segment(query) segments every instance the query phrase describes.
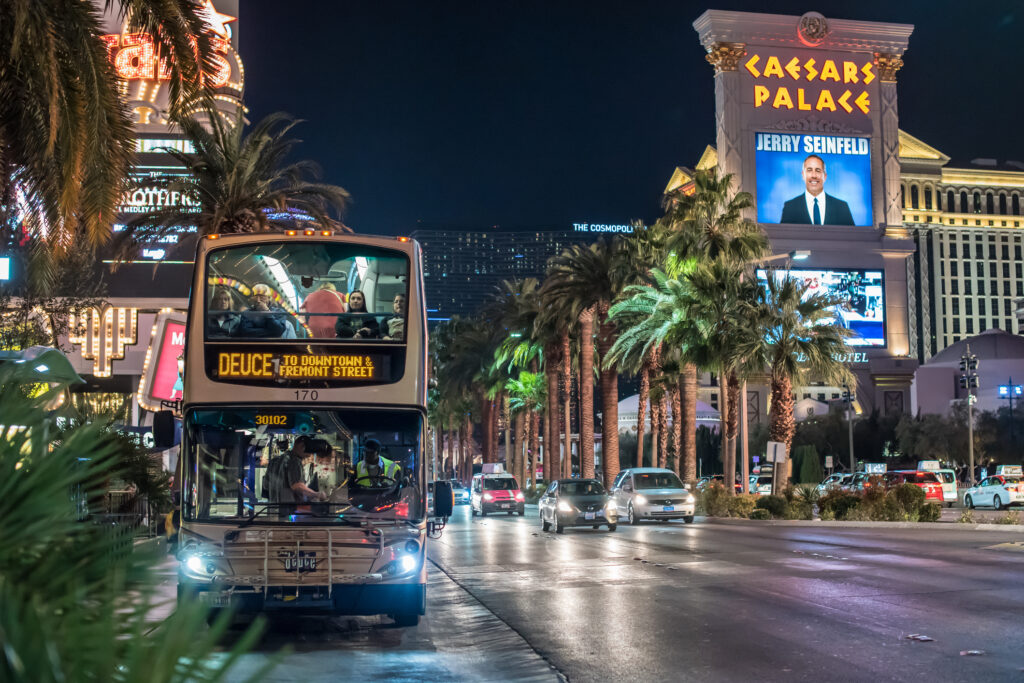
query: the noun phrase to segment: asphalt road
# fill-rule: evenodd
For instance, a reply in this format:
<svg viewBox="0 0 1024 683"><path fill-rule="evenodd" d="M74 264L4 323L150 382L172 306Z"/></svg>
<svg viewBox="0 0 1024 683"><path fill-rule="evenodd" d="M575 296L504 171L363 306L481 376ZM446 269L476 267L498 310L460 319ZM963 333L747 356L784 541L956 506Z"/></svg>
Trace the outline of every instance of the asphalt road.
<svg viewBox="0 0 1024 683"><path fill-rule="evenodd" d="M431 541L427 615L416 628L396 628L387 617L277 617L251 654L245 655L226 680L242 681L287 647L271 681L792 681L1024 681L1024 526L986 532L956 524L905 527L753 522L745 520L650 523L616 530L571 529L560 535L542 532L532 505L524 517L470 518L468 507L460 506L441 538ZM167 596L174 596L175 566L169 559L162 568Z"/></svg>
<svg viewBox="0 0 1024 683"><path fill-rule="evenodd" d="M527 643L571 681L731 681L748 680L875 681L880 680L991 681L1024 679L1024 534L1020 530L982 531L951 524L944 528L843 527L742 522L646 523L638 527L620 526L617 531L573 529L562 535L542 532L532 509L525 518L497 516L471 518L462 506L440 540L431 545L431 557L446 574L524 638ZM933 640L909 639L916 634Z"/></svg>

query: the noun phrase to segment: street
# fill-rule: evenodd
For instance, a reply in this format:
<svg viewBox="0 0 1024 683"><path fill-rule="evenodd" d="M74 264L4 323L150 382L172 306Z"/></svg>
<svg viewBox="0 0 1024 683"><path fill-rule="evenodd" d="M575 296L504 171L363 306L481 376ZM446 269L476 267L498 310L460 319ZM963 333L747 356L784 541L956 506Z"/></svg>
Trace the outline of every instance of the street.
<svg viewBox="0 0 1024 683"><path fill-rule="evenodd" d="M933 680L1021 680L1024 658L1019 641L1024 592L1018 581L1024 566L1024 536L1019 527L989 532L952 524L939 527L860 527L739 521L649 524L608 530L570 529L561 535L541 531L532 505L524 517L470 518L468 506L460 506L441 539L432 542L428 613L418 628L396 629L387 618L278 619L231 680L242 680L283 646L293 647L272 676L277 680L567 680L720 681L745 680L908 680L925 676Z"/></svg>

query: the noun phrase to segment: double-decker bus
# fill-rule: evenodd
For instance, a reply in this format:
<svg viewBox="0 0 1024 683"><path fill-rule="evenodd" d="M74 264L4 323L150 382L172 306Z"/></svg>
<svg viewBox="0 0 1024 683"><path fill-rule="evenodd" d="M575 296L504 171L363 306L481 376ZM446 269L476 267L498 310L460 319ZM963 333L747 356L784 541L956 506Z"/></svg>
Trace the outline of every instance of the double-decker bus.
<svg viewBox="0 0 1024 683"><path fill-rule="evenodd" d="M426 430L426 321L419 246L412 240L305 230L271 234L205 236L198 246L187 324L180 451L181 523L179 542L179 594L242 612L297 610L344 614L387 614L401 625L415 625L425 610L427 497L424 449Z"/></svg>

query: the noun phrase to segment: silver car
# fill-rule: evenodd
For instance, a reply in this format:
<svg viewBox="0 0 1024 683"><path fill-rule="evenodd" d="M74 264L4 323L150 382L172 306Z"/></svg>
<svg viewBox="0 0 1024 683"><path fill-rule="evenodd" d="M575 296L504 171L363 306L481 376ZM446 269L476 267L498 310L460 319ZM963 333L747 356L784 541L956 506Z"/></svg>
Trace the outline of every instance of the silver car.
<svg viewBox="0 0 1024 683"><path fill-rule="evenodd" d="M692 523L694 519L696 500L690 491L686 489L676 474L672 470L661 468L632 468L621 471L615 479L609 492L620 519L625 519L630 524L636 524L645 519L652 520L665 520L682 518L686 523Z"/></svg>

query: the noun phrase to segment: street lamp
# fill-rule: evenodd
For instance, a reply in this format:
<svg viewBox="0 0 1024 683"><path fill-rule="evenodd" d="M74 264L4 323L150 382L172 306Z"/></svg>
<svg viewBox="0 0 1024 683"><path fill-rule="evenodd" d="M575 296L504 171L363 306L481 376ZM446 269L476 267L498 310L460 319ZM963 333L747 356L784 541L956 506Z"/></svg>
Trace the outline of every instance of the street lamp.
<svg viewBox="0 0 1024 683"><path fill-rule="evenodd" d="M977 372L979 365L977 356L970 353L969 343L961 357L959 368L960 369L959 386L969 391L967 400L968 410L969 450L969 479L971 486L975 486L973 434L973 416L972 405L975 399L971 390L979 387L979 378Z"/></svg>

